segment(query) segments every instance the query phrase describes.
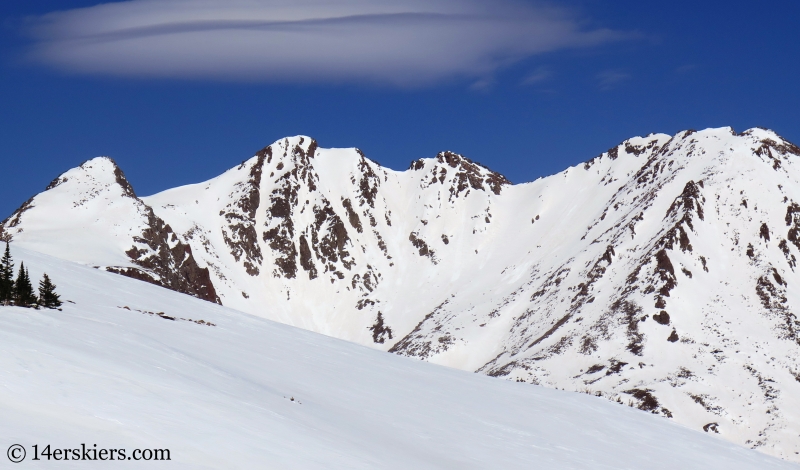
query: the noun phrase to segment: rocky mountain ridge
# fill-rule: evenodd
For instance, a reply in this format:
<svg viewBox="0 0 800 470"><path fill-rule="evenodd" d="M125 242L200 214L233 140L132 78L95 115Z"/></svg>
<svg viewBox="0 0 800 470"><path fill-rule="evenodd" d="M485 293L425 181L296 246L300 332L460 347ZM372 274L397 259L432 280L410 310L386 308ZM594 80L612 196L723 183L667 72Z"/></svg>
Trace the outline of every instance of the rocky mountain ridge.
<svg viewBox="0 0 800 470"><path fill-rule="evenodd" d="M383 168L355 149L322 149L310 137L283 138L217 178L139 199L111 159L98 158L66 173L2 223L2 236L21 246L134 277L261 316L412 357L513 380L597 394L788 459L799 460L800 444L800 353L796 261L800 251L800 149L769 130L753 129L739 134L726 128L632 138L582 165L531 183L512 185L503 176L450 151L414 162L404 173Z"/></svg>

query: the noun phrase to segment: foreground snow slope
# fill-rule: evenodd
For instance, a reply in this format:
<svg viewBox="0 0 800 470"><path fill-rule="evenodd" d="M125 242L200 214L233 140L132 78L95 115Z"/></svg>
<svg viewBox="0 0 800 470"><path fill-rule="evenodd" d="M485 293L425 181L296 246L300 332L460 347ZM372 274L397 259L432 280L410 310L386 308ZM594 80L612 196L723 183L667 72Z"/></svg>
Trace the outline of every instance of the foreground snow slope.
<svg viewBox="0 0 800 470"><path fill-rule="evenodd" d="M159 463L163 468L394 469L630 468L735 469L797 468L791 464L639 411L595 397L495 379L412 360L262 319L168 290L26 250L13 249L16 260L25 262L35 280L47 271L68 301L62 311L0 307L0 443L74 448L85 442L107 448L169 448L173 461ZM59 468L84 468L99 463L61 462ZM142 312L162 312L173 320ZM28 460L19 468L38 467ZM40 462L41 468L50 468L54 462Z"/></svg>

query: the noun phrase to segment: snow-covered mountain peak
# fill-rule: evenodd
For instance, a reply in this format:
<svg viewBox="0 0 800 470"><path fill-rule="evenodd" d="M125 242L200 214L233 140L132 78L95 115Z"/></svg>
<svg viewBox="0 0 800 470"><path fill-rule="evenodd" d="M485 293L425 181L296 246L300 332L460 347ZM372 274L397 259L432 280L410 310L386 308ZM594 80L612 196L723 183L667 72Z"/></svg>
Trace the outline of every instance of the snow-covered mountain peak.
<svg viewBox="0 0 800 470"><path fill-rule="evenodd" d="M16 239L26 239L39 251L54 255L62 248L52 244L53 233L70 240L71 250L70 256L77 261L90 264L97 260L97 253L103 253L110 265L126 265L124 251L131 247L127 243L134 235L139 233L135 227L145 224L149 215L148 208L139 200L122 172L113 160L107 157L99 157L87 161L55 178L43 192L30 199L4 222L1 230L5 238ZM87 230L94 226L103 226L102 233L94 234Z"/></svg>
<svg viewBox="0 0 800 470"><path fill-rule="evenodd" d="M306 135L296 135L294 136L289 136L278 140L269 146L276 150L293 151L302 152L309 155L309 157L313 158L314 151L318 146L317 141L313 138Z"/></svg>
<svg viewBox="0 0 800 470"><path fill-rule="evenodd" d="M106 156L101 156L86 161L79 166L64 173L51 182L45 190L49 190L67 182L71 181L72 191L87 194L93 192L107 190L114 191L121 190L123 196L136 199L136 195L132 187L119 167L114 160Z"/></svg>
<svg viewBox="0 0 800 470"><path fill-rule="evenodd" d="M43 253L58 256L166 287L211 301L219 301L207 271L195 263L190 246L182 243L168 224L154 214L153 210L138 197L117 164L110 157L98 157L64 173L50 183L45 191L33 197L0 225L0 237L22 244Z"/></svg>
<svg viewBox="0 0 800 470"><path fill-rule="evenodd" d="M267 147L261 151L268 152L265 164L275 163L276 167L282 164L284 166L291 165L299 167L306 167L312 164L311 160L314 158L318 145L315 140L307 136L294 136L279 140ZM279 169L275 168L279 171L284 168Z"/></svg>
<svg viewBox="0 0 800 470"><path fill-rule="evenodd" d="M583 164L530 183L511 185L503 176L450 151L413 162L407 171L385 169L355 149L324 149L305 135L280 139L215 179L138 199L119 182L112 161L97 160L63 175L64 180L33 198L1 226L15 244L140 278L250 313L407 356L518 381L599 394L779 456L797 458L800 408L791 398L800 394L800 324L792 312L800 307L798 260L800 251L800 149L771 131L756 128L737 134L730 127L631 138Z"/></svg>

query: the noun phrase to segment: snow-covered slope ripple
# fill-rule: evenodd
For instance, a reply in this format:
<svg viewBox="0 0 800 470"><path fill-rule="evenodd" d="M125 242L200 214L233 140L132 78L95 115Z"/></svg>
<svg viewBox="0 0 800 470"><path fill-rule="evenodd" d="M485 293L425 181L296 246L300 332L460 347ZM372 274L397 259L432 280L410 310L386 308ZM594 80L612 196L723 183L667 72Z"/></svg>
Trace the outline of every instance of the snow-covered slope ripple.
<svg viewBox="0 0 800 470"><path fill-rule="evenodd" d="M208 283L223 305L303 328L423 360L508 379L598 394L783 458L800 461L800 325L797 321L800 243L800 149L769 130L753 129L740 134L726 128L633 138L581 165L531 183L511 185L503 176L451 152L413 162L407 171L399 172L380 167L356 149L322 149L308 136L282 139L216 179L134 200L141 211L151 211L154 218L77 216L98 187L70 177L32 199L2 225L2 234L14 244L94 266L151 277L151 281L202 298L209 298ZM117 170L97 159L87 162L93 178L108 182L107 191L125 193L112 182ZM120 199L109 196L103 204L117 204ZM83 220L78 231L69 220ZM93 242L81 238L88 230Z"/></svg>

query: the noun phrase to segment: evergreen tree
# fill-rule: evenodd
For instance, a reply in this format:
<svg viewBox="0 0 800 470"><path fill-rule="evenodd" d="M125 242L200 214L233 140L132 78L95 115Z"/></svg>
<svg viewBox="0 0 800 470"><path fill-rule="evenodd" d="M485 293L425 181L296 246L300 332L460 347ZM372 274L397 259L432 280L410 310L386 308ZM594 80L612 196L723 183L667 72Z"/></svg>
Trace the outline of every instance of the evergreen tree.
<svg viewBox="0 0 800 470"><path fill-rule="evenodd" d="M0 304L8 305L13 299L14 277L13 279L14 264L10 253L8 240L6 243L5 252L0 262Z"/></svg>
<svg viewBox="0 0 800 470"><path fill-rule="evenodd" d="M14 301L15 305L25 307L31 307L36 303L36 299L28 273L24 266L24 263L21 264L18 276L14 284Z"/></svg>
<svg viewBox="0 0 800 470"><path fill-rule="evenodd" d="M39 284L39 297L38 304L43 307L54 309L60 307L62 303L59 295L55 293L56 286L52 283L48 275L45 273Z"/></svg>

